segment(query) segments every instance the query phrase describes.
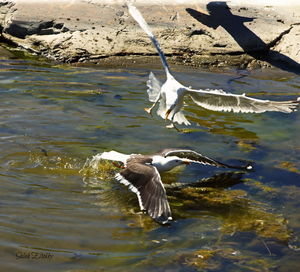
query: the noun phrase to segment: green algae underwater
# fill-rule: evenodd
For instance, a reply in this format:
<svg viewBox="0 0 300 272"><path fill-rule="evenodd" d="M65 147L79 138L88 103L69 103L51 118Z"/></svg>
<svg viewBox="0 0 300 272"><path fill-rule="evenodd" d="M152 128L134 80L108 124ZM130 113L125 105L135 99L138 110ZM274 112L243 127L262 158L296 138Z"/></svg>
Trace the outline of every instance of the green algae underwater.
<svg viewBox="0 0 300 272"><path fill-rule="evenodd" d="M188 100L186 110L189 120L194 123L182 133L165 128L165 122L157 116L151 117L142 108L149 106L145 85L149 72L148 66L124 69L84 66L61 65L34 58L1 56L0 61L0 136L1 140L0 171L1 178L0 205L1 212L0 259L1 270L12 271L290 271L299 271L300 199L300 139L300 112L289 114L273 113L253 114L218 113L199 108ZM167 147L190 148L210 157L226 162L254 162L254 171L245 173L194 165L176 169L162 176L175 221L167 226L161 226L139 211L136 196L114 180L114 174L119 170L109 162L92 163L93 156L103 151L114 150L125 153L152 153ZM234 93L245 93L260 98L286 100L300 96L300 76L274 69L248 71L231 69L215 71L176 67L176 76L183 84L197 88L221 88ZM164 74L161 69L151 69L163 81Z"/></svg>

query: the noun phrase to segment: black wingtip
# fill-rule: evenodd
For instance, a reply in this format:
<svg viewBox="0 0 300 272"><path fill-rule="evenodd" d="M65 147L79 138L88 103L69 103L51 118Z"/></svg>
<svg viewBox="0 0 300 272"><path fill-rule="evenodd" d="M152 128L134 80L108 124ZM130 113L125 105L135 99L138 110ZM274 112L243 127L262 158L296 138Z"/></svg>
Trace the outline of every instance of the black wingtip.
<svg viewBox="0 0 300 272"><path fill-rule="evenodd" d="M240 167L240 169L248 171L253 171L254 169L254 164L249 162L244 166Z"/></svg>
<svg viewBox="0 0 300 272"><path fill-rule="evenodd" d="M222 164L223 167L233 169L243 170L247 171L251 171L255 170L253 169L253 165L252 163L248 163L244 166L238 166L234 165Z"/></svg>
<svg viewBox="0 0 300 272"><path fill-rule="evenodd" d="M170 225L171 221L173 221L173 219L170 215L169 217L163 216L161 216L157 218L153 218L156 222L164 226L166 226Z"/></svg>

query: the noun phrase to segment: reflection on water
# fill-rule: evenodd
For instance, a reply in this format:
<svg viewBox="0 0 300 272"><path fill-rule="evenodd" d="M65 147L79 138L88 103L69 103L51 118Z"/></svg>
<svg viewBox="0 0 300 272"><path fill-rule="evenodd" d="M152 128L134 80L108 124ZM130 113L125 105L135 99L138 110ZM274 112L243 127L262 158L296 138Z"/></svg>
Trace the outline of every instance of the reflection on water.
<svg viewBox="0 0 300 272"><path fill-rule="evenodd" d="M299 199L300 144L298 136L300 132L299 113L287 115L279 113L247 114L216 113L202 109L190 103L188 109L188 117L194 124L189 133L180 133L165 128L164 121L155 116L151 118L142 109L148 105L145 82L148 77L148 69L102 69L98 67L76 67L53 64L35 60L4 59L0 59L0 148L0 174L1 178L0 205L1 210L0 267L8 271L89 271L93 270L132 271L165 271L169 269L179 271L209 270L214 271L283 271L299 269ZM191 148L220 160L230 162L245 160L255 162L255 171L248 173L230 172L206 166L193 166L177 169L163 176L175 221L169 226L163 227L155 223L146 215L139 212L136 196L114 180L114 175L118 170L111 164L99 162L91 168L90 160L96 153L113 149L126 153L152 153L166 147ZM222 88L237 93L249 93L258 97L286 100L299 96L300 77L293 74L277 71L254 71L240 78L236 71L214 72L188 70L182 71L178 67L176 76L182 83L197 88L205 87ZM164 77L163 71L155 71L158 76Z"/></svg>

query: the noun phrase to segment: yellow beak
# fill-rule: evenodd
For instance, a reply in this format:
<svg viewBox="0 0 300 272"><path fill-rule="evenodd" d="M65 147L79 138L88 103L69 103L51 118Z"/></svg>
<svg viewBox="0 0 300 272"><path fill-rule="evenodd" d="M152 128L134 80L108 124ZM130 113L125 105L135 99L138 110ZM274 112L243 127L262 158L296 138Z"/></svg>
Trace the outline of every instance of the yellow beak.
<svg viewBox="0 0 300 272"><path fill-rule="evenodd" d="M191 164L191 162L186 160L183 160L182 163L187 165Z"/></svg>

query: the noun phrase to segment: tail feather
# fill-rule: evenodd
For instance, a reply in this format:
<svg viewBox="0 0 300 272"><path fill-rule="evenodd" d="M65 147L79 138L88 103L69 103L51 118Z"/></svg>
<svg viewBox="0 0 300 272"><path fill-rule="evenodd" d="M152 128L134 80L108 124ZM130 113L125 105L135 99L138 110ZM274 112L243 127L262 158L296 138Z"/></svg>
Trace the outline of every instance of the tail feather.
<svg viewBox="0 0 300 272"><path fill-rule="evenodd" d="M177 124L191 125L189 121L186 118L182 111L177 112L174 116L174 117L173 121L179 123Z"/></svg>
<svg viewBox="0 0 300 272"><path fill-rule="evenodd" d="M178 111L174 116L174 117L173 121L179 123L177 124L191 125L189 121L186 118L182 111ZM166 109L166 105L164 101L162 100L160 100L159 109L158 107L157 113L161 118L165 119ZM172 117L172 116L172 111L168 118L170 121Z"/></svg>

